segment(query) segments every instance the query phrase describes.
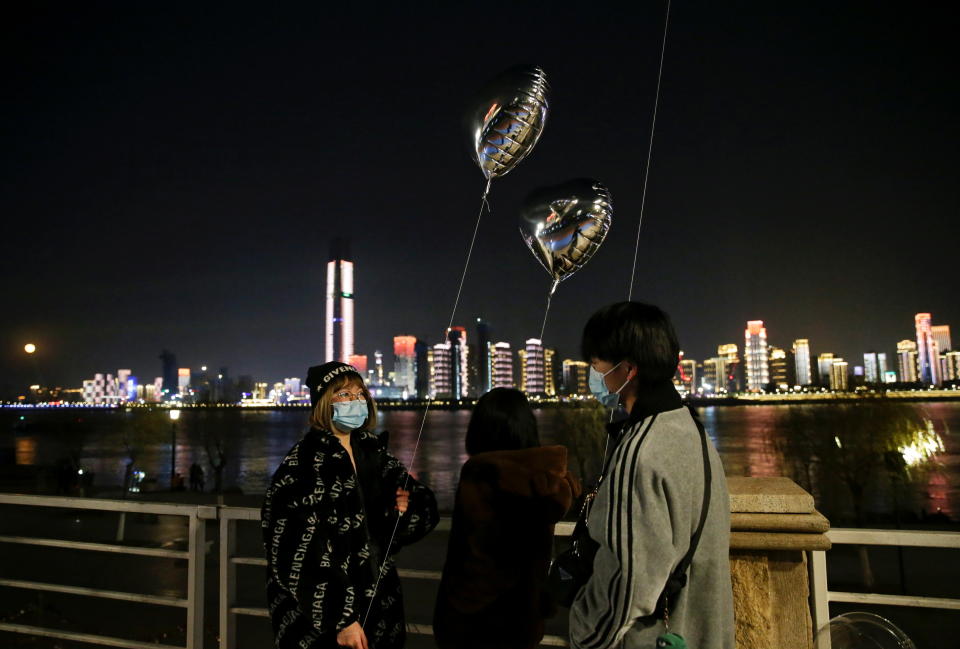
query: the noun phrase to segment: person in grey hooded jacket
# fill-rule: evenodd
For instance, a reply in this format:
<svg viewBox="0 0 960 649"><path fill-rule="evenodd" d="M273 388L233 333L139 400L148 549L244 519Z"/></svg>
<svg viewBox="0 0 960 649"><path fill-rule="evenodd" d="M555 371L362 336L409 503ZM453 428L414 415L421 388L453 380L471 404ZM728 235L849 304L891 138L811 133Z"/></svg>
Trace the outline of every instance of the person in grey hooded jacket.
<svg viewBox="0 0 960 649"><path fill-rule="evenodd" d="M570 645L575 649L650 649L665 630L665 617L658 607L668 579L686 554L699 523L704 500L705 478L701 437L692 412L683 406L672 381L679 359L679 345L668 316L657 307L631 301L606 306L591 317L583 331L582 354L591 364L591 390L611 408L618 399L629 414L625 422L611 426L604 476L587 518L589 536L598 544L591 577L577 595L570 609ZM729 563L729 499L722 464L712 443L706 444L711 470L710 501L703 529L684 587L666 606L670 631L682 635L691 649L732 649L734 645L732 590Z"/></svg>

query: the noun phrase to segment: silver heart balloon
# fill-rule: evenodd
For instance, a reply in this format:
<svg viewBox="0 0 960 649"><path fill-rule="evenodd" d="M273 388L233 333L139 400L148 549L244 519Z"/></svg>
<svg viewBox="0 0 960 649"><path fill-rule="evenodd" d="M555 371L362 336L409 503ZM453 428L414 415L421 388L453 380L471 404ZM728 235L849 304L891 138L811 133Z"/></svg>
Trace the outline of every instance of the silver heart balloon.
<svg viewBox="0 0 960 649"><path fill-rule="evenodd" d="M474 158L488 180L505 175L530 153L541 136L547 118L549 86L544 71L536 66L516 66L500 74L483 88L473 106L473 111L468 117Z"/></svg>
<svg viewBox="0 0 960 649"><path fill-rule="evenodd" d="M556 186L537 190L528 196L521 212L520 229L524 241L535 257L554 279L553 291L558 283L581 269L592 257L603 242L610 228L612 217L612 198L608 189L598 181L590 179L575 179Z"/></svg>

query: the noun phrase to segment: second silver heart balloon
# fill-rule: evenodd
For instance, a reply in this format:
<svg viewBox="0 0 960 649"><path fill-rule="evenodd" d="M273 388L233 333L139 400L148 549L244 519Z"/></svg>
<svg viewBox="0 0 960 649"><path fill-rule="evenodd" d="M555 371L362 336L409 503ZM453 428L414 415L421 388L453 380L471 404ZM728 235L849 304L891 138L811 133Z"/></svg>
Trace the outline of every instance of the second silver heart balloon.
<svg viewBox="0 0 960 649"><path fill-rule="evenodd" d="M535 257L554 279L551 296L559 283L579 270L591 259L605 239L611 224L613 208L611 193L601 182L590 179L574 179L556 186L543 188L535 191L528 196L521 211L520 230L524 241Z"/></svg>
<svg viewBox="0 0 960 649"><path fill-rule="evenodd" d="M516 66L505 71L484 86L472 107L472 113L468 116L473 154L478 165L488 180L505 175L529 154L539 139L545 126L548 110L547 95L549 88L544 71L536 66Z"/></svg>

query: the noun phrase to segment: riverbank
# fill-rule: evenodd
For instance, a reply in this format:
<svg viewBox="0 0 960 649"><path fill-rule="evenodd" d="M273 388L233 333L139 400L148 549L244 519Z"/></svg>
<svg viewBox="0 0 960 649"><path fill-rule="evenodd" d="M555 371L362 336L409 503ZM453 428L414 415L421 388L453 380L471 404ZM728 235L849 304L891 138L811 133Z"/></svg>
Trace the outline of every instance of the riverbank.
<svg viewBox="0 0 960 649"><path fill-rule="evenodd" d="M682 401L696 407L717 406L819 404L845 403L887 399L903 402L931 402L960 401L960 389L945 389L871 390L852 392L811 391L762 394L744 393L726 396L685 396ZM266 404L261 403L169 404L141 403L109 404L98 404L55 402L34 404L18 403L0 403L2 409L21 410L133 410L158 408L171 409L202 409L209 410L240 409L248 411L307 411L310 407L308 403ZM473 409L476 399L399 400L377 399L377 408L387 410L423 410L427 408L439 410ZM565 407L582 403L593 398L576 395L572 396L548 397L529 396L530 402L539 408Z"/></svg>

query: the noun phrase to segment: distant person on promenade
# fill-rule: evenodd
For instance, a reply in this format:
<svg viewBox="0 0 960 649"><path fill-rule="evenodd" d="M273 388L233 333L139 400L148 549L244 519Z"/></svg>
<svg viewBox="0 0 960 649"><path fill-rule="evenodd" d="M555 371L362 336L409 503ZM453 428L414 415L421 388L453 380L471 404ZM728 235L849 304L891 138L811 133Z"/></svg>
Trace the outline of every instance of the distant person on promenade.
<svg viewBox="0 0 960 649"><path fill-rule="evenodd" d="M400 583L392 555L402 546L415 542L428 533L438 522L435 498L429 489L408 476L405 467L387 451L386 434L375 435L376 406L357 369L344 363L332 362L309 368L307 379L313 407L309 431L289 452L273 476L262 508L262 533L268 564L267 598L277 647L302 649L348 647L355 649L398 649L405 644L405 624Z"/></svg>
<svg viewBox="0 0 960 649"><path fill-rule="evenodd" d="M734 645L733 608L729 562L729 499L722 463L711 441L705 436L692 410L685 408L671 381L679 361L679 345L668 315L657 307L635 302L622 302L602 308L589 319L582 334L582 356L591 364L591 391L610 408L619 398L629 415L626 421L610 426L610 452L605 463L604 476L587 518L589 535L597 545L590 576L570 607L570 645L575 649L650 649L665 630L664 618L669 614L669 631L681 635L693 649L732 649Z"/></svg>
<svg viewBox="0 0 960 649"><path fill-rule="evenodd" d="M190 490L202 492L204 491L204 472L202 468L198 463L194 462L191 466L189 476Z"/></svg>
<svg viewBox="0 0 960 649"><path fill-rule="evenodd" d="M551 556L555 523L561 519L579 493L579 485L567 469L567 449L561 446L540 446L536 421L525 396L517 390L497 388L479 398L466 433L466 450L470 458L461 469L446 560L438 593L433 625L436 644L442 649L524 649L536 647L544 635L544 619L554 612L543 589Z"/></svg>

